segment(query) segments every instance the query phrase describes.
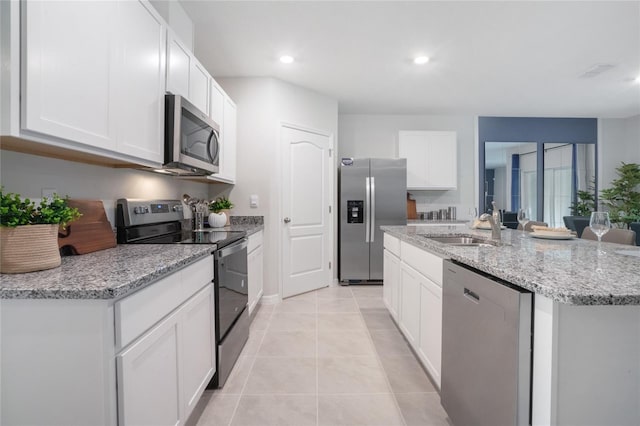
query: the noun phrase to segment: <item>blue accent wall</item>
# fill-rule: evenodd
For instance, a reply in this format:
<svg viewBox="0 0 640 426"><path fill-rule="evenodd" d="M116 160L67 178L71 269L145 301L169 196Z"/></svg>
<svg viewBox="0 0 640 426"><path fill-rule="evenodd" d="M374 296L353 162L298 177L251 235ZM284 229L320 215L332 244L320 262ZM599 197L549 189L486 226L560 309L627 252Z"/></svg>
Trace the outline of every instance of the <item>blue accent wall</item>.
<svg viewBox="0 0 640 426"><path fill-rule="evenodd" d="M596 144L597 152L597 137L598 131L596 118L545 118L523 117L479 117L478 125L479 145L479 169L480 175L478 181L480 198L479 203L480 212L486 211L484 196L485 168L485 151L484 146L485 142L535 142L537 146L537 204L538 220L542 220L543 215L544 185L544 143L575 143ZM596 160L595 171L596 177L598 172L598 165ZM596 195L598 189L596 184ZM505 206L498 206L499 209Z"/></svg>

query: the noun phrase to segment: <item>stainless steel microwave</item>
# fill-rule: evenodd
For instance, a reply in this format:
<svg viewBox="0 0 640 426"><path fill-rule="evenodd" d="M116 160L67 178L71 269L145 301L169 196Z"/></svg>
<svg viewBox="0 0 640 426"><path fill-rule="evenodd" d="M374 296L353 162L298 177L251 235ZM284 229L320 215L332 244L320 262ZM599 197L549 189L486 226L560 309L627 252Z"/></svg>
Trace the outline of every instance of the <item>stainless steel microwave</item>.
<svg viewBox="0 0 640 426"><path fill-rule="evenodd" d="M185 176L199 176L208 175L219 172L220 134L220 126L204 113L183 97L178 95L168 94L165 97L165 146L163 170L168 173Z"/></svg>

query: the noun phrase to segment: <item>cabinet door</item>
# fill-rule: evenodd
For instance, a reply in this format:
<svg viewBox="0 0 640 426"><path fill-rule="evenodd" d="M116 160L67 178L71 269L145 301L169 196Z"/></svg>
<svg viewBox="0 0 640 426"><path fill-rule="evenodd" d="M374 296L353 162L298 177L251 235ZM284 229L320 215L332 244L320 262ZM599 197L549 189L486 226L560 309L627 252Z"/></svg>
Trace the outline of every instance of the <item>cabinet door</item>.
<svg viewBox="0 0 640 426"><path fill-rule="evenodd" d="M197 108L205 114L209 115L209 84L210 76L204 67L192 57L189 78L189 99Z"/></svg>
<svg viewBox="0 0 640 426"><path fill-rule="evenodd" d="M159 15L139 1L122 1L117 3L119 8L118 31L120 51L118 65L118 120L119 124L117 150L124 153L160 163L163 159L164 109L164 95L166 30Z"/></svg>
<svg viewBox="0 0 640 426"><path fill-rule="evenodd" d="M457 141L456 132L452 131L399 131L399 158L407 158L407 189L435 189L440 190L455 189L457 185Z"/></svg>
<svg viewBox="0 0 640 426"><path fill-rule="evenodd" d="M418 349L418 353L423 363L438 387L440 387L441 363L442 335L442 288L432 282L424 276L421 283L420 306L420 340Z"/></svg>
<svg viewBox="0 0 640 426"><path fill-rule="evenodd" d="M263 250L262 246L259 246L248 254L248 278L249 282L248 286L249 314L251 314L257 305L263 292Z"/></svg>
<svg viewBox="0 0 640 426"><path fill-rule="evenodd" d="M180 395L179 362L180 362L178 330L179 326L178 317L179 313L174 313L116 358L118 381L118 405L119 425L181 425L182 413Z"/></svg>
<svg viewBox="0 0 640 426"><path fill-rule="evenodd" d="M183 400L185 404L184 416L185 420L194 408L208 383L215 372L216 348L214 323L215 319L214 312L214 300L213 285L210 284L184 306L181 310L182 314L181 323L182 348L183 360L182 364L183 390Z"/></svg>
<svg viewBox="0 0 640 426"><path fill-rule="evenodd" d="M189 76L191 68L192 57L189 51L175 36L170 30L169 30L167 44L167 84L166 82L167 91L176 95L180 95L189 99Z"/></svg>
<svg viewBox="0 0 640 426"><path fill-rule="evenodd" d="M23 77L23 118L22 125L24 129L106 149L115 150L116 146L115 71L117 49L113 42L115 27L114 22L117 9L117 2L35 1L22 3L26 14L23 29L23 40L25 65Z"/></svg>
<svg viewBox="0 0 640 426"><path fill-rule="evenodd" d="M427 147L426 186L431 188L454 189L457 187L457 143L456 132L446 131L432 131L428 133L428 140Z"/></svg>
<svg viewBox="0 0 640 426"><path fill-rule="evenodd" d="M224 107L224 113L222 129L222 147L221 152L222 154L220 168L220 177L230 182L235 182L236 168L236 106L229 98L225 98Z"/></svg>
<svg viewBox="0 0 640 426"><path fill-rule="evenodd" d="M425 164L427 156L427 146L424 137L425 132L417 131L399 131L399 158L407 158L407 189L424 187L426 180L426 171Z"/></svg>
<svg viewBox="0 0 640 426"><path fill-rule="evenodd" d="M220 87L215 80L211 79L210 82L210 86L209 115L215 122L221 126L223 125L223 116L225 97L224 93Z"/></svg>
<svg viewBox="0 0 640 426"><path fill-rule="evenodd" d="M400 275L400 259L387 250L385 248L384 253L383 276L383 295L385 304L393 318L397 321L398 317L399 295L398 295Z"/></svg>
<svg viewBox="0 0 640 426"><path fill-rule="evenodd" d="M420 274L412 268L401 262L400 273L400 303L399 322L400 328L410 344L415 348L418 346L420 329Z"/></svg>

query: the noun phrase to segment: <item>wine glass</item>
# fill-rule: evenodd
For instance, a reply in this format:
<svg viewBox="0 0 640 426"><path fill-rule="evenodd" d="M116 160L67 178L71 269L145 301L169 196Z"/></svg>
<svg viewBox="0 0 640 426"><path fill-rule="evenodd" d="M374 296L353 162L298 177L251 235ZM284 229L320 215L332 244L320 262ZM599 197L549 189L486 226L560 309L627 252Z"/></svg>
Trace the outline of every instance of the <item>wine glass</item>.
<svg viewBox="0 0 640 426"><path fill-rule="evenodd" d="M603 212L597 211L591 213L591 216L589 225L592 232L596 235L598 239L598 243L601 243L602 236L608 232L611 226L611 224L608 212Z"/></svg>
<svg viewBox="0 0 640 426"><path fill-rule="evenodd" d="M530 217L529 209L525 208L519 208L517 214L517 219L522 228L522 232L521 237L524 238L525 236L525 226L530 220L529 215Z"/></svg>

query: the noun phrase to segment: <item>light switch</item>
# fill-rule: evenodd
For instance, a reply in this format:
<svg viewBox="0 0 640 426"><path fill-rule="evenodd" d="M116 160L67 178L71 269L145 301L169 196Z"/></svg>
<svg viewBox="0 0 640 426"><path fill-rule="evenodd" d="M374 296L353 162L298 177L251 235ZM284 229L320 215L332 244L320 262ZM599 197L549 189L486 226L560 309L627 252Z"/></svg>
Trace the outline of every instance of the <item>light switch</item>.
<svg viewBox="0 0 640 426"><path fill-rule="evenodd" d="M259 204L259 199L258 195L253 194L255 195L250 195L250 207L253 208L257 208Z"/></svg>

